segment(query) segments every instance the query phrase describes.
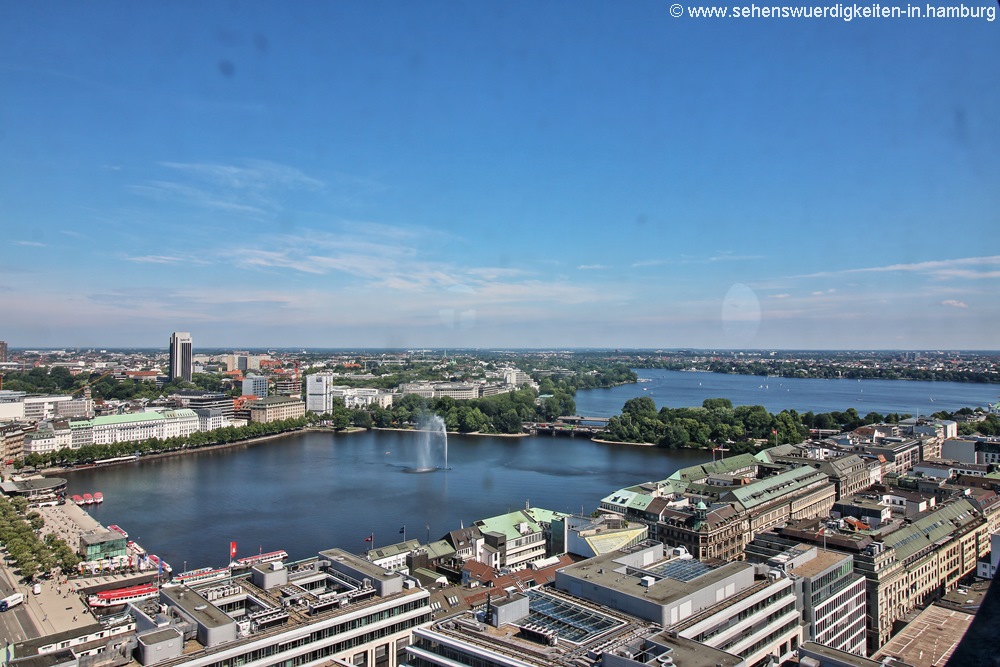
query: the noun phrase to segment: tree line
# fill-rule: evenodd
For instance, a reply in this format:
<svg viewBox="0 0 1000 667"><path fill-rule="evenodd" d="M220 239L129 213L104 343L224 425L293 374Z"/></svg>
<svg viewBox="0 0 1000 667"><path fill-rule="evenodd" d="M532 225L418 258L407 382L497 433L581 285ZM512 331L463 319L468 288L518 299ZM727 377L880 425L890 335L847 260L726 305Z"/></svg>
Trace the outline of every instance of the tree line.
<svg viewBox="0 0 1000 667"><path fill-rule="evenodd" d="M810 429L837 430L851 430L862 425L886 421L896 422L909 416L896 414L884 415L872 412L862 417L853 407L843 412L816 413L785 410L773 415L760 405L734 407L729 399L722 398L706 399L700 407L671 408L663 407L658 410L652 398L639 397L628 400L624 405L621 414L610 419L604 438L617 441L648 443L670 448L726 446L738 452L751 451L775 444L802 442L809 437Z"/></svg>
<svg viewBox="0 0 1000 667"><path fill-rule="evenodd" d="M834 431L849 431L865 425L879 423L897 423L911 416L907 414L891 413L884 415L873 411L861 416L854 407L843 411L818 413L787 410L772 415L761 405L734 407L730 400L722 398L706 399L700 407L676 408L662 407L658 411L652 397L639 397L628 400L623 407L621 414L610 419L604 438L624 442L648 443L670 448L725 446L737 452L751 452L776 444L797 444L809 438L811 430ZM959 435L1000 435L1000 415L989 414L981 421L959 423ZM953 419L974 414L972 408L964 408L954 413L943 411L931 416L935 419Z"/></svg>
<svg viewBox="0 0 1000 667"><path fill-rule="evenodd" d="M73 572L81 560L66 542L52 534L47 534L43 540L39 539L38 532L44 525L44 520L39 513L28 510L28 501L22 497L16 497L9 499L0 496L0 544L5 549L8 562L18 569L25 581L30 580L38 573L49 573L57 566L64 572Z"/></svg>
<svg viewBox="0 0 1000 667"><path fill-rule="evenodd" d="M571 375L554 379L535 372L539 385L539 391L526 387L510 392L475 399L459 400L449 397L427 398L412 394L403 394L389 409L379 406L351 409L346 408L341 401L335 402L331 412L320 415L319 419L336 428L342 429L351 426L363 428L380 428L403 427L419 422L425 416L436 415L442 418L449 431L465 433L478 432L488 434L515 434L523 432L523 422L554 421L558 416L575 415L576 407L574 396L579 388L609 387L636 381L638 377L625 364L585 363Z"/></svg>
<svg viewBox="0 0 1000 667"><path fill-rule="evenodd" d="M242 426L231 426L209 431L197 431L187 436L180 436L163 439L155 438L139 441L84 445L76 449L66 448L51 452L39 453L34 452L15 460L14 467L65 467L93 463L97 461L134 455L138 456L227 444L303 428L315 422L315 416L311 416L261 423L252 422Z"/></svg>
<svg viewBox="0 0 1000 667"><path fill-rule="evenodd" d="M575 413L575 401L567 394L550 397L538 404L536 391L527 387L516 391L475 399L459 400L449 397L427 398L412 394L404 394L389 409L379 406L351 409L345 408L342 401L335 401L331 412L319 415L319 419L335 428L342 429L351 426L363 428L405 428L435 414L443 419L447 430L460 433L514 434L523 432L522 424L552 415Z"/></svg>

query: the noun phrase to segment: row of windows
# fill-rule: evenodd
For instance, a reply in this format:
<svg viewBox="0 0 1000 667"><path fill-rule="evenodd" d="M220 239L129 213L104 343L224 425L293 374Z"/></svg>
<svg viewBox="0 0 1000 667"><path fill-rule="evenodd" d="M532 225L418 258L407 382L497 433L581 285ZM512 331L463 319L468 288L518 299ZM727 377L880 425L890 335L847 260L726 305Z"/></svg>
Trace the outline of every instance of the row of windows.
<svg viewBox="0 0 1000 667"><path fill-rule="evenodd" d="M243 654L205 665L205 667L237 667L262 660L268 657L313 644L329 637L403 613L424 606L422 600L418 603L413 602L332 627L317 631L293 641L261 647ZM367 633L335 643L289 659L272 663L274 667L294 667L328 657L370 642L417 626L430 620L429 610L425 614L387 626L376 628Z"/></svg>
<svg viewBox="0 0 1000 667"><path fill-rule="evenodd" d="M850 582L850 586L841 587L835 596L829 597L818 604L812 606L814 617L827 616L842 607L854 598L861 597L863 607L865 603L866 582L862 579L857 579Z"/></svg>
<svg viewBox="0 0 1000 667"><path fill-rule="evenodd" d="M721 623L693 638L696 641L703 642L724 632L750 617L773 605L781 599L788 597L786 590L772 595L742 610L737 614L727 619ZM777 611L768 616L767 622L786 613L790 610L794 609L795 601L791 599Z"/></svg>
<svg viewBox="0 0 1000 667"><path fill-rule="evenodd" d="M771 632L764 638L756 642L739 653L740 657L746 658L751 655L759 651L773 642L779 637L796 628L798 624L798 619L791 619L775 631ZM797 648L797 638L793 638L791 649ZM723 650L728 650L725 648L719 647Z"/></svg>

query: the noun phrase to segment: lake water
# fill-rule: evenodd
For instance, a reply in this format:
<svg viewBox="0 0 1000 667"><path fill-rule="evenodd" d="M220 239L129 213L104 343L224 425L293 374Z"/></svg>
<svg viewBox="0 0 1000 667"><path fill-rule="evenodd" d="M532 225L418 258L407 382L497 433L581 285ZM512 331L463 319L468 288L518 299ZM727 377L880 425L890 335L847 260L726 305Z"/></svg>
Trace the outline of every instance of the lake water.
<svg viewBox="0 0 1000 667"><path fill-rule="evenodd" d="M854 407L862 416L872 411L885 415L893 412L928 415L941 410L954 411L964 407L984 407L1000 398L1000 384L985 384L892 380L817 379L770 377L647 369L634 369L639 377L650 381L610 388L579 391L576 397L577 413L584 416L607 417L618 414L626 401L637 396L650 396L659 408L667 406L672 408L698 406L707 398L728 398L736 405L762 405L772 414L786 409L794 409L801 413L811 410L815 413L841 411Z"/></svg>
<svg viewBox="0 0 1000 667"><path fill-rule="evenodd" d="M602 497L624 486L667 477L673 470L710 459L704 451L671 451L639 446L597 444L581 439L542 437L513 438L449 436L448 469L419 474L409 471L428 456L438 467L444 464L443 448L422 433L367 432L351 434L308 433L292 435L261 444L68 474L70 495L102 490L106 502L89 510L103 525L118 524L145 547L162 556L177 569L226 564L230 540L238 543L240 555L284 548L296 560L334 546L361 553L369 544L363 540L374 532L374 545L383 546L406 538L426 541L478 519L533 505L566 512L593 512ZM617 415L627 399L642 395L652 397L659 407L699 406L705 398L728 397L736 404L759 404L774 413L786 408L818 412L846 410L919 413L993 403L1000 392L999 385L894 381L793 379L640 369L639 376L651 381L613 388L582 391L576 397L579 414L597 416Z"/></svg>
<svg viewBox="0 0 1000 667"><path fill-rule="evenodd" d="M240 556L284 548L293 558L305 558L332 546L359 553L367 547L363 539L373 533L375 546L402 541L401 527L406 526L406 538L426 541L479 519L532 505L567 512L594 511L603 497L623 486L666 477L678 468L706 461L709 456L703 451L670 451L641 446L603 445L580 439L557 437L514 438L449 436L448 469L424 473L409 472L420 461L425 439L421 433L365 432L351 434L303 433L249 446L68 473L69 495L102 490L105 502L88 510L102 525L118 524L146 548L166 559L176 569L226 564L229 542L237 540ZM431 458L443 466L443 449L433 442Z"/></svg>

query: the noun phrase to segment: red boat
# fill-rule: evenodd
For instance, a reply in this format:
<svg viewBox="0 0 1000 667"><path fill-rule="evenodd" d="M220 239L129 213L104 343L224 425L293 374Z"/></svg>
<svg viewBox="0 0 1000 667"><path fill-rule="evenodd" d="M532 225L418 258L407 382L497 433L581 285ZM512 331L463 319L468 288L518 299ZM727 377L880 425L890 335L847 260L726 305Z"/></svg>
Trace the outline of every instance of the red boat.
<svg viewBox="0 0 1000 667"><path fill-rule="evenodd" d="M88 604L92 607L107 607L126 604L127 603L155 597L159 594L159 589L158 585L150 583L106 591L99 592L93 595L88 596Z"/></svg>
<svg viewBox="0 0 1000 667"><path fill-rule="evenodd" d="M152 564L155 569L160 569L161 565L161 561L157 555L153 554L148 554L148 561ZM168 574L172 572L171 566L166 562L162 560L162 571Z"/></svg>
<svg viewBox="0 0 1000 667"><path fill-rule="evenodd" d="M83 505L85 501L83 497L79 495L73 495L71 499L77 505Z"/></svg>
<svg viewBox="0 0 1000 667"><path fill-rule="evenodd" d="M84 504L92 504L94 501L93 495L89 493L85 493L84 495L83 493L83 498Z"/></svg>
<svg viewBox="0 0 1000 667"><path fill-rule="evenodd" d="M127 538L128 536L127 532L125 531L117 525L112 524L108 526L108 530L120 533L123 537Z"/></svg>
<svg viewBox="0 0 1000 667"><path fill-rule="evenodd" d="M98 504L103 502L103 496L102 492L95 492L93 495L93 502Z"/></svg>

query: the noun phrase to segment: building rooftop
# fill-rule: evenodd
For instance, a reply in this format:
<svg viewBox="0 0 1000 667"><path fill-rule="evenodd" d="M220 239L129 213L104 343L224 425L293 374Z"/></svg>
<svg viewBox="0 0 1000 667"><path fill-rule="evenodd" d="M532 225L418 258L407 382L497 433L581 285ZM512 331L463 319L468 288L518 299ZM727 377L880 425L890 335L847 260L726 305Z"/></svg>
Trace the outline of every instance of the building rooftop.
<svg viewBox="0 0 1000 667"><path fill-rule="evenodd" d="M971 624L974 617L969 613L948 609L932 604L921 612L872 657L876 660L881 660L887 657L894 657L912 665L945 665Z"/></svg>
<svg viewBox="0 0 1000 667"><path fill-rule="evenodd" d="M745 575L748 582L753 579L754 566L745 562L730 562L714 568L688 556L665 556L662 545L646 543L635 548L594 557L562 569L560 573L570 577L588 580L589 584L611 589L619 593L649 600L659 605L665 605L687 597L700 590L741 574Z"/></svg>

